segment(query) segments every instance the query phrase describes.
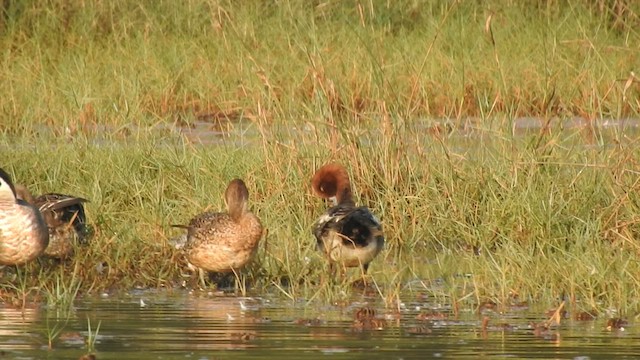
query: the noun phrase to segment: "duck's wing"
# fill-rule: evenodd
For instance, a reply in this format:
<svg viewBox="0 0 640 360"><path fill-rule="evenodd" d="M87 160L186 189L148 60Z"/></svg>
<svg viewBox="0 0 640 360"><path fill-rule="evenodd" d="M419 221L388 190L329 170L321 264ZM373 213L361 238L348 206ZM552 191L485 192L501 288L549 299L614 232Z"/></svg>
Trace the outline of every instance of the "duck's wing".
<svg viewBox="0 0 640 360"><path fill-rule="evenodd" d="M230 216L226 213L218 212L204 212L192 218L187 226L179 226L187 229L189 237L203 238L204 239L216 237L219 233L223 233L231 227L232 227L234 223Z"/></svg>
<svg viewBox="0 0 640 360"><path fill-rule="evenodd" d="M316 221L313 227L313 232L319 244L321 244L324 238L327 237L329 232L336 232L342 236L344 244L358 247L365 246L369 243L374 236L374 233L381 231L381 225L379 220L365 207L356 207L340 205L331 208Z"/></svg>
<svg viewBox="0 0 640 360"><path fill-rule="evenodd" d="M69 209L73 211L80 211L80 208L84 214L84 208L83 203L90 202L86 199L69 195L62 194L56 193L47 193L49 194L44 194L37 197L34 202L34 205L38 207L41 212L62 210L65 209Z"/></svg>
<svg viewBox="0 0 640 360"><path fill-rule="evenodd" d="M86 217L83 203L88 202L88 199L57 193L48 193L39 196L35 199L34 204L40 211L43 215L47 224L51 228L55 228L59 226L66 226L71 223L78 234L84 238L88 234L88 230L86 226Z"/></svg>

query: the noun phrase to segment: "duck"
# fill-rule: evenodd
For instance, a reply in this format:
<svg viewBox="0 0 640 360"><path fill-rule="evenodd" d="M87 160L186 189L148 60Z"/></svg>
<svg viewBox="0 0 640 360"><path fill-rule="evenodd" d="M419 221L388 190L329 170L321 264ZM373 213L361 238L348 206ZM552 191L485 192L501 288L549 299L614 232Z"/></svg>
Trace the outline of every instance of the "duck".
<svg viewBox="0 0 640 360"><path fill-rule="evenodd" d="M22 199L17 198L15 187L8 173L0 167L0 265L20 265L33 260L41 255L49 245L49 233L43 216L35 206Z"/></svg>
<svg viewBox="0 0 640 360"><path fill-rule="evenodd" d="M172 225L175 227L187 229L186 241L182 248L189 263L200 270L200 278L203 283L203 271L225 274L238 271L251 261L256 252L263 233L263 227L259 218L250 211L248 205L249 193L244 181L237 178L228 183L224 196L226 207L226 212L204 212L191 219L188 225Z"/></svg>
<svg viewBox="0 0 640 360"><path fill-rule="evenodd" d="M79 197L58 193L46 193L34 198L30 191L24 185L16 184L15 186L17 197L29 203L38 208L44 219L48 229L49 235L49 244L44 252L45 256L62 260L74 254L74 245L77 243L84 243L89 233L86 223L86 216L83 204L89 200Z"/></svg>
<svg viewBox="0 0 640 360"><path fill-rule="evenodd" d="M363 274L366 274L370 263L382 250L385 242L381 223L375 215L365 206L356 206L353 198L348 171L341 164L329 163L318 169L312 178L311 184L314 192L319 197L332 200L333 205L313 223L312 231L317 241L317 249L329 260L330 272L334 272L334 266L339 263L343 268L360 267Z"/></svg>

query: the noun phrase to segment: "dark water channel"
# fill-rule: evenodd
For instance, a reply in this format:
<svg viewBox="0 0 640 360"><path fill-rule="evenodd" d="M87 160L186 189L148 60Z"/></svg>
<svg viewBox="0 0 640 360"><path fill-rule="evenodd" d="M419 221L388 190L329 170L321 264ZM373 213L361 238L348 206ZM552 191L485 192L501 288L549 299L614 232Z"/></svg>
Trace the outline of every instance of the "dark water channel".
<svg viewBox="0 0 640 360"><path fill-rule="evenodd" d="M0 359L77 359L88 352L88 343L92 342L97 359L217 359L266 357L270 358L385 359L441 358L453 359L488 358L605 359L628 359L640 357L640 334L632 318L622 329L607 330L607 317L584 321L563 319L560 325L541 332L535 331L529 323L546 320L549 316L524 307L500 313L491 311L480 314L474 311L462 311L456 316L449 310L431 302L426 298L401 303L400 312L388 310L376 299L361 297L343 306L310 304L267 294L250 297L162 290L158 291L136 291L116 296L100 296L78 300L70 313L43 307L28 307L24 310L0 307ZM373 308L380 324L366 329L354 324L354 313L363 307ZM48 350L48 337L53 331L59 331ZM489 326L482 330L482 319L486 316L491 319Z"/></svg>

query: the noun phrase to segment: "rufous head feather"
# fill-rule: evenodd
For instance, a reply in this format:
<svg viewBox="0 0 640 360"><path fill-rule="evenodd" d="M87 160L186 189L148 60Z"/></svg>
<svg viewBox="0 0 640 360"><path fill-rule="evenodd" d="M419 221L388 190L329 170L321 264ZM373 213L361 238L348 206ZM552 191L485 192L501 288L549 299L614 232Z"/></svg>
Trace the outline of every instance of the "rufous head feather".
<svg viewBox="0 0 640 360"><path fill-rule="evenodd" d="M314 192L319 196L323 198L331 198L335 197L337 203L342 204L346 202L352 202L352 194L351 192L349 176L346 170L342 165L335 163L331 163L323 166L317 170L312 179L312 187Z"/></svg>

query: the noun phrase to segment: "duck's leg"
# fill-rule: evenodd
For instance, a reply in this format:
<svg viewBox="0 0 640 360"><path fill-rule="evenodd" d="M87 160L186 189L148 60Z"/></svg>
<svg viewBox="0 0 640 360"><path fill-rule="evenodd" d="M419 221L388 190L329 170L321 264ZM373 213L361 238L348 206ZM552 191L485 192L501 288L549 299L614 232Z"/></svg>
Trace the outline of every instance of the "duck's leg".
<svg viewBox="0 0 640 360"><path fill-rule="evenodd" d="M352 284L355 286L362 287L366 287L368 284L367 277L367 273L369 265L369 263L364 263L366 264L361 264L360 268L361 270L361 279L357 280Z"/></svg>
<svg viewBox="0 0 640 360"><path fill-rule="evenodd" d="M198 269L198 275L200 284L202 289L205 289L206 287L205 276L205 272L203 269L199 268Z"/></svg>
<svg viewBox="0 0 640 360"><path fill-rule="evenodd" d="M333 261L329 260L329 267L328 272L326 275L328 275L328 279L327 279L326 283L333 285L337 284L337 283L343 279L343 268L340 264ZM325 275L321 277L323 278L322 283L325 283L324 279Z"/></svg>
<svg viewBox="0 0 640 360"><path fill-rule="evenodd" d="M334 262L330 260L329 263L329 276L328 283L332 284L333 283L335 282L336 274L336 270L335 266L336 266Z"/></svg>

